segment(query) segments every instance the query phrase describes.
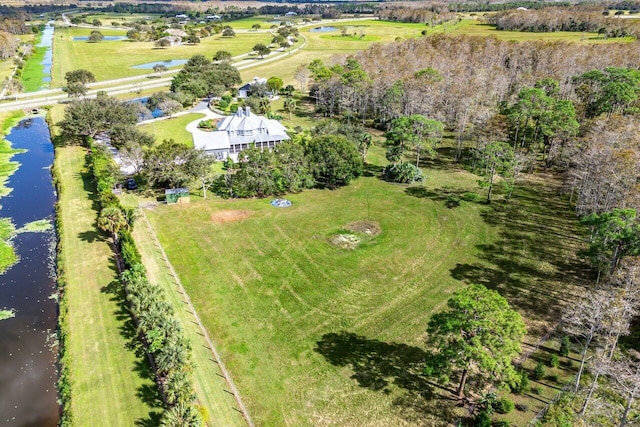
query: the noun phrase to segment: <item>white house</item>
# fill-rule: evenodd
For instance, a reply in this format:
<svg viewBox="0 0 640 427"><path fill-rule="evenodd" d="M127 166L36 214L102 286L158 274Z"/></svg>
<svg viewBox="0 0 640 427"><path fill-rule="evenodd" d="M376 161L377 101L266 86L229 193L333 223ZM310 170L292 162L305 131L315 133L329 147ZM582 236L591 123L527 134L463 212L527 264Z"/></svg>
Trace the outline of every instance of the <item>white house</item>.
<svg viewBox="0 0 640 427"><path fill-rule="evenodd" d="M207 15L206 18L208 20L220 20L223 18L219 15Z"/></svg>
<svg viewBox="0 0 640 427"><path fill-rule="evenodd" d="M230 157L237 161L238 153L252 146L262 149L273 149L277 144L290 139L284 126L276 120L270 119L251 113L250 108L246 106L244 109L240 108L234 115L224 117L217 125L218 131L208 132L199 130L193 133L194 148L202 150L220 160Z"/></svg>
<svg viewBox="0 0 640 427"><path fill-rule="evenodd" d="M237 98L242 99L247 98L249 95L250 90L251 92L251 87L256 84L266 84L267 80L268 79L264 78L254 77L253 81L250 82L245 84L239 88L238 87L238 91Z"/></svg>

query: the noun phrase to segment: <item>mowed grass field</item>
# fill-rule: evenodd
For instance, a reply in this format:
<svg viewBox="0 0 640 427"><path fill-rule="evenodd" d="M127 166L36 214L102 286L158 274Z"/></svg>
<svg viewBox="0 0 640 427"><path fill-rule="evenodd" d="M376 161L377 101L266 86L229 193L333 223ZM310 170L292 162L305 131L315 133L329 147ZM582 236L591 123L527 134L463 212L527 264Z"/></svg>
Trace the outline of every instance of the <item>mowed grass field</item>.
<svg viewBox="0 0 640 427"><path fill-rule="evenodd" d="M424 185L411 188L364 176L341 190L312 190L286 197L294 203L290 209L275 209L266 200L204 200L194 195L190 205L159 206L146 213L211 336L216 342L258 425L441 425L460 416L445 392L429 384L422 374L424 355L423 335L432 312L442 308L451 293L468 283L481 283L501 291L526 318L533 338L540 335L557 314L558 303L575 290L577 262L574 252L579 244L575 220L552 184L531 179L521 185L514 200L487 205L461 201L457 207L448 204L450 197L478 190L475 176L451 166L432 164ZM382 233L354 251L332 245L332 237L352 221L373 221L380 225Z"/></svg>
<svg viewBox="0 0 640 427"><path fill-rule="evenodd" d="M123 305L123 294L117 280L117 275L112 252L108 241L96 228L97 211L93 184L85 163L86 150L80 147L58 147L56 151L55 166L60 173L63 190L59 195L63 228L61 261L64 265L67 277L66 294L68 310L67 319L70 332L67 340L71 379L72 410L74 425L81 426L102 425L114 426L153 425L161 409L155 407L158 403L154 381L144 355L141 351L130 317Z"/></svg>
<svg viewBox="0 0 640 427"><path fill-rule="evenodd" d="M186 130L186 126L190 123L196 120L205 118L205 115L196 113L189 113L179 116L155 121L138 126L138 129L154 136L157 143L161 143L166 139L174 139L174 141L193 147L192 134Z"/></svg>
<svg viewBox="0 0 640 427"><path fill-rule="evenodd" d="M374 178L363 178L346 188L337 191L315 190L287 197L294 203L292 208L279 210L269 206L269 200L227 201L200 201L184 206L162 206L147 213L161 242L233 375L257 425L399 425L403 409L394 404L395 399L403 399L408 391L389 383L389 394L358 386L349 367L335 366L317 350L320 341L339 346L342 332L362 336L362 343L346 351L345 359L353 358L379 340L390 345L419 345L430 314L462 283L452 279L448 273L457 261L472 262L476 244L492 239L491 228L483 227L478 206L450 212L435 203L406 195L402 187L391 186ZM371 220L380 223L383 232L371 244L353 251L340 249L329 243L330 237L352 221ZM211 218L220 210L242 212L250 216L238 222L218 223Z"/></svg>
<svg viewBox="0 0 640 427"><path fill-rule="evenodd" d="M85 41L74 41L72 37L83 36L88 36L92 29L88 28L57 28L54 37L54 55L51 87L56 87L64 84L64 76L67 72L79 69L85 69L93 72L98 81L115 79L131 76L150 74L154 70L146 69L133 69L132 66L158 61L177 59L189 60L193 55L202 54L211 59L217 50L226 50L236 55L250 52L253 46L258 43L269 43L272 38L271 34L263 32L238 33L235 37L227 38L219 36L213 36L202 39L200 44L175 46L164 49L155 47L153 42L132 42L127 40L113 41L103 41L99 43L89 43ZM105 35L126 35L126 30L115 30L99 29Z"/></svg>

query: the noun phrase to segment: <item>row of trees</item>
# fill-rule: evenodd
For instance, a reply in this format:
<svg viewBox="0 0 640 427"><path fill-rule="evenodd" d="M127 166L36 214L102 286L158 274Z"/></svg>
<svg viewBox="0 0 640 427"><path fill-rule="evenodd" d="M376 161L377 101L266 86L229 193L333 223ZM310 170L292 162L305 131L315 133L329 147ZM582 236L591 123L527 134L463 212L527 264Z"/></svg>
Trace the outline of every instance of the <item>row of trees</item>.
<svg viewBox="0 0 640 427"><path fill-rule="evenodd" d="M203 419L195 404L195 392L193 384L190 344L166 296L158 286L149 282L131 234L134 224L135 210L122 206L112 190L119 176L116 165L104 146L93 145L91 155L91 167L95 180L101 209L97 224L100 228L112 236L117 257L121 258L124 264L120 277L124 290L128 307L139 337L150 360L165 407L160 423L164 426L199 426L203 424Z"/></svg>
<svg viewBox="0 0 640 427"><path fill-rule="evenodd" d="M536 10L511 10L498 13L487 18L488 22L500 30L513 30L539 32L571 31L578 32L597 32L607 37L622 37L637 34L637 25L632 20L616 19L603 15L602 8L592 6L588 7L580 6L572 7L552 7Z"/></svg>
<svg viewBox="0 0 640 427"><path fill-rule="evenodd" d="M214 192L223 197L262 197L300 191L316 186L323 188L335 188L346 185L362 173L362 159L353 142L341 135L321 135L302 141L291 141L280 143L272 150L262 150L255 148L246 149L240 154L237 164L228 159L224 166L226 173L220 176L214 184Z"/></svg>

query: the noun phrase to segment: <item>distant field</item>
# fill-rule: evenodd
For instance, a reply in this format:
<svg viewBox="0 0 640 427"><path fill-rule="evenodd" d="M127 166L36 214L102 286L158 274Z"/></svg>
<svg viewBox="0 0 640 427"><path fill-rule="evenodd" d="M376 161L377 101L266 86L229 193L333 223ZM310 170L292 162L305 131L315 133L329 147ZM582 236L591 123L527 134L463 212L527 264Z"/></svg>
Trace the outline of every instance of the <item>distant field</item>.
<svg viewBox="0 0 640 427"><path fill-rule="evenodd" d="M269 43L272 37L269 33L242 33L232 38L226 38L215 36L203 39L199 45L185 45L170 47L165 49L155 48L152 42L110 41L105 41L98 43L90 43L82 41L73 41L73 36L87 36L92 29L82 28L58 28L54 37L54 66L52 72L53 81L52 87L63 85L64 76L66 72L78 69L86 69L93 72L97 80L108 80L130 76L150 74L152 70L133 69L132 66L163 60L180 59L188 59L197 54L203 54L211 59L217 50L226 50L235 55L249 52L256 43ZM121 30L104 30L103 35L125 35L127 31Z"/></svg>
<svg viewBox="0 0 640 427"><path fill-rule="evenodd" d="M630 42L636 39L630 37L605 39L601 37L596 33L586 32L554 32L542 33L511 31L501 31L490 25L483 24L476 20L471 19L463 20L455 25L451 25L447 24L435 27L428 34L441 33L461 35L494 36L503 40L523 42L524 41L540 40L578 42L587 43L609 43Z"/></svg>

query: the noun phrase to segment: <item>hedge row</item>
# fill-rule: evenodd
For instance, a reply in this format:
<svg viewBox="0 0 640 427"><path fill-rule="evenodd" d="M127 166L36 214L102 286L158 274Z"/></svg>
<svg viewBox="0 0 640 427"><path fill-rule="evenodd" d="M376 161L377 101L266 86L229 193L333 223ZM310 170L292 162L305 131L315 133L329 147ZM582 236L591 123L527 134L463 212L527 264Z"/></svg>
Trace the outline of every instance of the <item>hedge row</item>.
<svg viewBox="0 0 640 427"><path fill-rule="evenodd" d="M58 199L55 205L56 218L55 220L57 236L56 253L56 270L58 301L58 327L57 331L58 351L58 359L59 375L57 381L57 386L58 400L61 407L61 417L59 421L59 427L73 426L73 415L71 409L71 391L72 389L70 371L70 355L67 351L68 343L67 338L69 334L69 327L67 318L68 310L68 302L66 296L66 274L65 267L62 256L62 237L64 232L60 212L60 195L64 191L62 185L59 172L55 164L52 168L52 179L58 195Z"/></svg>
<svg viewBox="0 0 640 427"><path fill-rule="evenodd" d="M123 270L119 277L124 289L130 313L138 331L139 337L148 354L165 407L161 420L161 425L172 426L200 426L204 422L195 403L195 391L193 383L190 345L172 307L162 289L148 281L140 254L131 235L133 224L133 216L130 210L122 206L112 190L116 183L117 169L109 153L102 147L94 144L90 151L90 166L94 177L101 210L117 208L123 212L128 224L117 231L117 255L123 262Z"/></svg>

